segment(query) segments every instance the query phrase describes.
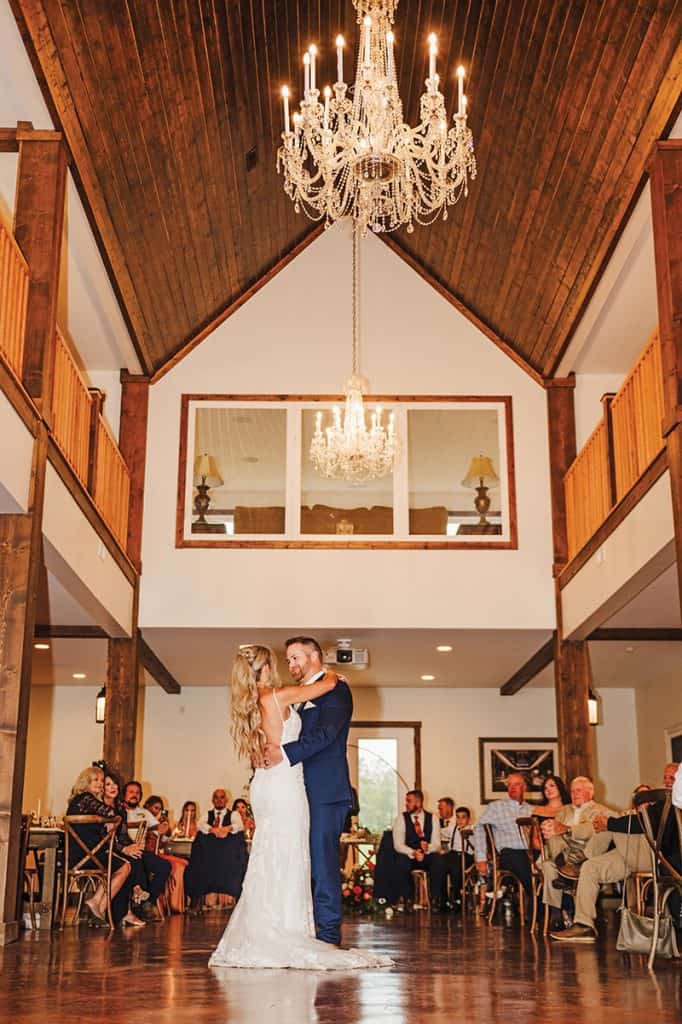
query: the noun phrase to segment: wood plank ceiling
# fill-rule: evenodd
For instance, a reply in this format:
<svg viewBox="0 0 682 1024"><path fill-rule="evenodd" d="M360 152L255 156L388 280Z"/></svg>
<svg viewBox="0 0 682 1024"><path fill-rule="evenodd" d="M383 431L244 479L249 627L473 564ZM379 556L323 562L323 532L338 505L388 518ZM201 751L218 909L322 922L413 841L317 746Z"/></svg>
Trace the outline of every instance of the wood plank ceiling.
<svg viewBox="0 0 682 1024"><path fill-rule="evenodd" d="M281 127L279 87L289 81L300 96L300 54L314 40L321 49L321 83L333 78L335 34L355 40L354 9L346 0L10 0L52 112L68 139L80 185L145 370L157 372L249 292L314 230L284 195L274 165ZM537 371L551 375L642 181L648 152L679 108L682 37L682 0L402 0L397 11L396 32L401 93L408 121L415 122L427 67L427 34L437 31L447 101L455 97L454 67L464 62L479 172L468 199L461 201L445 222L395 236L399 247Z"/></svg>

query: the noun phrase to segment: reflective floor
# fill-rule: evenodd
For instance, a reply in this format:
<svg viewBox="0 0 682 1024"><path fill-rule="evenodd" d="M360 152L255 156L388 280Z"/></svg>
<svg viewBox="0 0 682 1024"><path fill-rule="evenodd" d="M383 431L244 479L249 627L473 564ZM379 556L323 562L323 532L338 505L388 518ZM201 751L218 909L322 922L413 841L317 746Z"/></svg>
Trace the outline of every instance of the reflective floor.
<svg viewBox="0 0 682 1024"><path fill-rule="evenodd" d="M52 935L26 933L19 942L0 950L0 1020L25 1024L92 1024L128 1024L211 1024L228 1021L243 1024L328 1024L442 1022L521 1024L677 1024L682 1018L682 962L659 962L655 975L649 975L641 959L624 957L615 952L615 918L611 917L597 946L561 947L514 925L488 925L469 919L398 915L391 921L350 921L344 928L344 943L388 952L398 964L392 969L339 974L280 971L208 970L207 961L222 932L227 917L215 911L200 918L174 918L137 932L115 933L71 929Z"/></svg>

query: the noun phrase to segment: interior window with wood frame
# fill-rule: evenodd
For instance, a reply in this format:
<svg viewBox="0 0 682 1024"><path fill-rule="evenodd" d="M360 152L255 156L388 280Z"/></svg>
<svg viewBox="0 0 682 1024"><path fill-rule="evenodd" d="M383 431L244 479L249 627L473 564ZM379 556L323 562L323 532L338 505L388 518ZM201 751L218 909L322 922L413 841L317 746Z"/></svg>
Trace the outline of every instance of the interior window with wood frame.
<svg viewBox="0 0 682 1024"><path fill-rule="evenodd" d="M387 415L392 413L401 448L393 468L378 478L357 483L323 476L310 459L310 446L319 415L325 423L338 399L302 396L183 395L182 402L176 541L178 547L220 547L473 548L517 548L514 472L512 405L510 396L398 396L367 399L367 409L380 402Z"/></svg>

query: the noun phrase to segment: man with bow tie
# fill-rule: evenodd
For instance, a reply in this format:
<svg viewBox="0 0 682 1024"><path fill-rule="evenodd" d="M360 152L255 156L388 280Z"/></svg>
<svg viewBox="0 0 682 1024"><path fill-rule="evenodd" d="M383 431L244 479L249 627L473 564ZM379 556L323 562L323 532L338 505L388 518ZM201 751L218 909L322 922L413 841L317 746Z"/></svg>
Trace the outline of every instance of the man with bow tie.
<svg viewBox="0 0 682 1024"><path fill-rule="evenodd" d="M439 853L441 841L439 820L430 812L424 810L424 796L422 791L414 789L406 794L404 813L397 816L392 826L394 848L397 855L397 881L400 896L407 905L412 901L412 871L417 870L426 870L430 875L434 858Z"/></svg>

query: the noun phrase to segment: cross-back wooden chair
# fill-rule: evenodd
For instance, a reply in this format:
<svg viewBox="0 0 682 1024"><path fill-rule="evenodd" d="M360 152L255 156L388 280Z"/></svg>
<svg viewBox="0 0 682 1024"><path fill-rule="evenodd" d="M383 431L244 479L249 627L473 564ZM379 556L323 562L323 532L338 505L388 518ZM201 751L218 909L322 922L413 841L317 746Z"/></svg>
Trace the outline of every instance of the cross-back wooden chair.
<svg viewBox="0 0 682 1024"><path fill-rule="evenodd" d="M467 867L466 861L467 843L472 843L473 832L473 828L457 829L460 833L462 838L461 863L461 876L462 880L461 895L462 914L466 913L467 905L469 902L475 911L476 902L476 867L474 862Z"/></svg>
<svg viewBox="0 0 682 1024"><path fill-rule="evenodd" d="M113 849L117 830L121 821L120 817L107 818L96 815L66 815L64 819L65 855L63 896L60 928L64 928L69 896L74 887L78 894L78 902L72 924L78 923L85 894L89 888L95 894L99 882L103 885L106 893L106 915L110 929L114 928L111 906L111 885ZM96 825L111 826L93 846L89 846L78 833L77 826ZM74 865L70 866L70 849L72 843L81 857Z"/></svg>
<svg viewBox="0 0 682 1024"><path fill-rule="evenodd" d="M643 791L636 794L632 802L642 822L643 830L651 851L654 925L652 941L648 962L649 970L653 966L658 942L661 917L665 914L670 896L674 891L682 894L682 811L672 805L672 796L668 789ZM654 829L649 807L653 804L661 804L662 808L658 826ZM672 847L663 848L668 827L671 822ZM671 855L675 856L677 864L671 862Z"/></svg>
<svg viewBox="0 0 682 1024"><path fill-rule="evenodd" d="M546 855L545 847L538 817L532 816L530 817L517 819L517 824L524 839L528 855L531 874L531 915L530 930L534 931L537 925L538 911L539 904L541 903L544 885L544 877L541 865ZM547 934L548 916L545 912L544 934ZM538 858L533 854L538 852Z"/></svg>
<svg viewBox="0 0 682 1024"><path fill-rule="evenodd" d="M29 864L29 847L31 820L31 815L22 815L21 824L21 836L19 882L17 890L17 915L20 920L23 915L23 903L24 897L28 898L30 919L32 929L36 930L35 899L36 892L40 887L37 861L34 854L33 864Z"/></svg>
<svg viewBox="0 0 682 1024"><path fill-rule="evenodd" d="M490 909L487 916L488 923L492 922L498 900L498 894L500 886L508 882L517 887L519 900L520 917L522 926L525 922L525 908L524 899L525 893L522 882L514 872L509 869L500 869L499 858L499 853L496 847L493 828L490 824L484 823L486 837L487 855L488 862L492 865L492 897Z"/></svg>

